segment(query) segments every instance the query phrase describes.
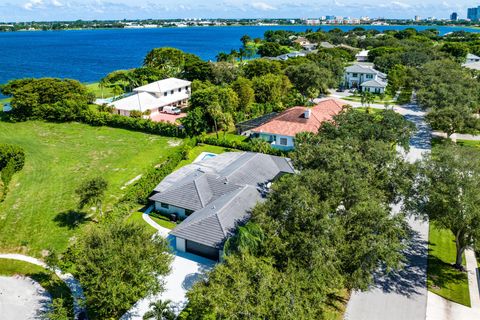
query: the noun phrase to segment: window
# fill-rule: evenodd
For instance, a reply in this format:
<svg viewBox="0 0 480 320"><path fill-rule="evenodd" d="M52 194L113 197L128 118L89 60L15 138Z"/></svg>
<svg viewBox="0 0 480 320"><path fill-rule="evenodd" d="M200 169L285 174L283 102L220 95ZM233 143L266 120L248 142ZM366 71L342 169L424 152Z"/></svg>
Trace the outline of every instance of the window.
<svg viewBox="0 0 480 320"><path fill-rule="evenodd" d="M161 207L165 209L169 209L169 205L165 203L161 203Z"/></svg>
<svg viewBox="0 0 480 320"><path fill-rule="evenodd" d="M181 88L180 89L179 87L178 92L181 92Z"/></svg>
<svg viewBox="0 0 480 320"><path fill-rule="evenodd" d="M359 76L358 75L357 73L353 73L352 76L353 77L355 78Z"/></svg>
<svg viewBox="0 0 480 320"><path fill-rule="evenodd" d="M169 94L166 92L165 91L164 96L167 96Z"/></svg>
<svg viewBox="0 0 480 320"><path fill-rule="evenodd" d="M174 94L174 90L171 90L171 94Z"/></svg>
<svg viewBox="0 0 480 320"><path fill-rule="evenodd" d="M286 146L287 144L287 138L280 138L280 145Z"/></svg>
<svg viewBox="0 0 480 320"><path fill-rule="evenodd" d="M366 77L368 79L372 79L373 77L373 75L371 74L367 74Z"/></svg>

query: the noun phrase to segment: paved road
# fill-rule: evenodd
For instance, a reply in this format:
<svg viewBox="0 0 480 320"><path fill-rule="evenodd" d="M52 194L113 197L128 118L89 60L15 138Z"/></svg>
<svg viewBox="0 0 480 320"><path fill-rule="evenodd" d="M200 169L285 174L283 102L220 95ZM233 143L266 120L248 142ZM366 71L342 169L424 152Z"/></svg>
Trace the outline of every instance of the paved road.
<svg viewBox="0 0 480 320"><path fill-rule="evenodd" d="M418 221L410 218L408 222L412 230L412 241L405 253L407 260L406 266L402 271L388 276L380 271L375 276L375 283L367 292L353 292L347 307L345 320L422 320L426 319L427 297L426 277L427 271L428 241L428 222ZM421 159L423 153L430 151L430 142L431 134L430 130L423 120L424 114L415 104L403 107L395 107L395 111L403 115L409 120L415 123L418 130L410 143L410 150L406 157L410 162ZM395 214L400 208L399 204L392 209Z"/></svg>

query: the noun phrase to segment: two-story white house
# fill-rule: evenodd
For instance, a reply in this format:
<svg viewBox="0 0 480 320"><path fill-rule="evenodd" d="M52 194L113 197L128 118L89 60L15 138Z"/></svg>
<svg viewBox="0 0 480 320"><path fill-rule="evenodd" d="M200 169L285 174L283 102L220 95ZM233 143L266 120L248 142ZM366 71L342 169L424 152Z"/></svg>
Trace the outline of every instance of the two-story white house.
<svg viewBox="0 0 480 320"><path fill-rule="evenodd" d="M129 116L131 111L135 110L141 112L150 111L150 117L152 117L163 111L166 106L173 107L184 108L188 106L188 102L191 95L191 82L185 80L174 78L163 79L137 88L133 90L132 94L118 100L112 102L108 104L114 108L114 113L122 115Z"/></svg>
<svg viewBox="0 0 480 320"><path fill-rule="evenodd" d="M376 94L384 93L387 85L387 75L375 69L372 64L360 64L356 63L345 68L345 86L348 88L355 88L365 92L378 93Z"/></svg>

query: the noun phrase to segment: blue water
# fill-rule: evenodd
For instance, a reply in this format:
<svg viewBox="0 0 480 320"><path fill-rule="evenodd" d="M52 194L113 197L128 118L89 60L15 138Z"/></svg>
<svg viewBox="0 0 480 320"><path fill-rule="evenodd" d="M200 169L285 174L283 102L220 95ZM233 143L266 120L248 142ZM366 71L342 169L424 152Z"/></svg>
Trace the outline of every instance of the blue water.
<svg viewBox="0 0 480 320"><path fill-rule="evenodd" d="M143 58L149 50L156 47L171 46L197 55L206 60L214 60L217 53L238 48L241 44L239 39L246 33L253 38L262 37L265 30L278 29L284 29L298 31L304 31L310 27L302 26L253 26L249 27L207 27L185 28L135 29L30 32L0 33L0 83L4 83L11 79L29 77L54 77L78 79L83 82L95 82L113 70L124 69L140 66ZM463 30L474 32L480 32L476 29L449 27L437 27L442 34L453 31ZM366 29L376 29L380 31L392 29L403 29L408 26L367 26ZM322 30L330 30L336 26L322 26ZM340 29L347 30L355 28L351 26L341 26ZM418 31L430 28L426 26L417 26Z"/></svg>

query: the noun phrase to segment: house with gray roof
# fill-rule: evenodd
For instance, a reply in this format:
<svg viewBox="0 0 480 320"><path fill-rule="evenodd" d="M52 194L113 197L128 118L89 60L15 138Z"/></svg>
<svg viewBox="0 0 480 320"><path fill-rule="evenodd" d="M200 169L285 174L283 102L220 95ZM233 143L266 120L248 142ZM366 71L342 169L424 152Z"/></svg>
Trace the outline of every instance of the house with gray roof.
<svg viewBox="0 0 480 320"><path fill-rule="evenodd" d="M384 93L387 85L387 75L375 69L372 64L364 63L356 63L345 68L345 86L348 88L356 88L363 91L374 93Z"/></svg>
<svg viewBox="0 0 480 320"><path fill-rule="evenodd" d="M175 245L177 250L192 253L212 259L217 260L221 259L224 242L235 233L237 226L245 223L250 218L250 212L257 203L264 201L271 183L284 174L291 174L295 172L290 159L258 153L244 152L228 152L183 167L169 175L154 189L154 194L149 199L154 201L156 210L165 214L175 214L179 219L184 219L170 234L175 237Z"/></svg>

